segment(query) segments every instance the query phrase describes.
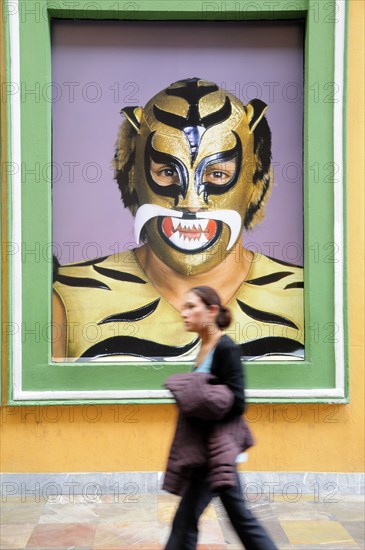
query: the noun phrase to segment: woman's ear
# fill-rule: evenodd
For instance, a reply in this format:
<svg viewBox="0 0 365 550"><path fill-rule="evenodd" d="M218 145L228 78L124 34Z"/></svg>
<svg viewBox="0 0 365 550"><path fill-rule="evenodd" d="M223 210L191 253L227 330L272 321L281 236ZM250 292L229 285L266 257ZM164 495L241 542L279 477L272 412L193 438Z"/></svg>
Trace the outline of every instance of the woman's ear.
<svg viewBox="0 0 365 550"><path fill-rule="evenodd" d="M213 304L209 306L209 310L214 314L214 316L218 315L219 311L219 309L220 309L218 305L214 304Z"/></svg>

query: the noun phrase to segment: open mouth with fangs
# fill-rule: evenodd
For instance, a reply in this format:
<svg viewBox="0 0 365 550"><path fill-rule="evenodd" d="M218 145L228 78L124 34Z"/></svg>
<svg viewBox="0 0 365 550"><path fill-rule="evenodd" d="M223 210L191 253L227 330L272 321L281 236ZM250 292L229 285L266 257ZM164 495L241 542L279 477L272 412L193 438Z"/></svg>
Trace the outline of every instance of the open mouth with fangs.
<svg viewBox="0 0 365 550"><path fill-rule="evenodd" d="M210 219L205 219L193 218L189 216L189 218L161 217L158 218L158 228L161 235L164 240L175 249L188 253L200 252L214 244L221 234L222 226L222 222Z"/></svg>

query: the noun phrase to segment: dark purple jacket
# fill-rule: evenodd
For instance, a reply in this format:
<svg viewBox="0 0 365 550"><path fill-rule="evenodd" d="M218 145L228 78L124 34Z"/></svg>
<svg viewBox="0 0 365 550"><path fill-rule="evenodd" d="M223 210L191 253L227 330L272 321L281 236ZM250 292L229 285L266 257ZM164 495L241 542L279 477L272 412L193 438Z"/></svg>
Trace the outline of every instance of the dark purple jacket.
<svg viewBox="0 0 365 550"><path fill-rule="evenodd" d="M221 488L234 486L236 482L236 470L235 463L237 455L254 444L252 436L241 414L230 414L235 403L235 395L227 385L218 383L219 379L208 373L191 373L174 375L169 378L165 385L173 394L180 412L174 437L170 451L163 485L163 489L174 494L182 495L194 468L204 467L208 469L210 486L214 492Z"/></svg>

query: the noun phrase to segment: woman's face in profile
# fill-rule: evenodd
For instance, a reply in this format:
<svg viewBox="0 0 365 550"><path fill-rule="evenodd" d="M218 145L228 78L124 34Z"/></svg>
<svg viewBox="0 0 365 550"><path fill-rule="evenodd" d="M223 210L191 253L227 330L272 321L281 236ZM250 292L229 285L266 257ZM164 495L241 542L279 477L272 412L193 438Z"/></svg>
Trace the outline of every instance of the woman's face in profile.
<svg viewBox="0 0 365 550"><path fill-rule="evenodd" d="M188 332L194 332L201 333L204 329L212 326L216 326L215 321L216 312L213 312L213 307L208 307L195 292L190 291L185 295L185 299L181 311L181 315L184 322L185 328Z"/></svg>

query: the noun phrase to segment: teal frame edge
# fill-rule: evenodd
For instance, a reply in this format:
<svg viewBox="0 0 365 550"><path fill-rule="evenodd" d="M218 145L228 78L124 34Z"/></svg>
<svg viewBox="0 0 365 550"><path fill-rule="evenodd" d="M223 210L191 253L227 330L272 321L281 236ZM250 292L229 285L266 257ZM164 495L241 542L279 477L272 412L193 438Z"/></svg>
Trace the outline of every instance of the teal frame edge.
<svg viewBox="0 0 365 550"><path fill-rule="evenodd" d="M11 295L8 326L9 346L9 405L94 402L103 403L121 402L162 403L172 402L162 388L163 381L172 373L189 370L191 363L97 363L59 364L51 362L49 330L51 326L50 286L52 266L49 256L49 246L51 242L51 184L41 172L37 182L31 175L31 183L25 179L24 167L47 166L51 164L51 103L37 94L37 89L52 81L50 57L50 21L52 17L72 19L175 20L257 20L306 19L305 66L304 191L305 298L306 360L299 362L258 362L246 364L249 400L256 402L348 402L346 271L341 280L341 289L335 286L336 267L339 263L346 267L345 234L340 245L335 241L335 187L342 189L345 204L345 166L336 166L334 155L334 105L346 91L339 88L335 78L335 25L338 19L339 5L335 0L324 1L310 0L263 2L180 2L173 6L167 1L116 2L79 0L71 10L68 3L58 0L29 0L5 3L5 22L9 35L13 33L16 19L19 31L19 83L26 83L27 94L20 86L17 99L14 87L11 94L10 111L13 122L16 109L19 110L19 136L14 125L8 124L8 162L15 165L9 179L9 218L12 222L8 250L10 257L9 278L13 283ZM336 305L342 296L344 313L340 323L336 317ZM13 69L8 62L7 80L14 84ZM19 158L14 143L19 137ZM343 179L336 181L338 171L343 172ZM341 217L343 232L345 227L343 209ZM345 120L340 133L344 137ZM21 214L21 230L17 225ZM345 63L337 70L344 71Z"/></svg>

